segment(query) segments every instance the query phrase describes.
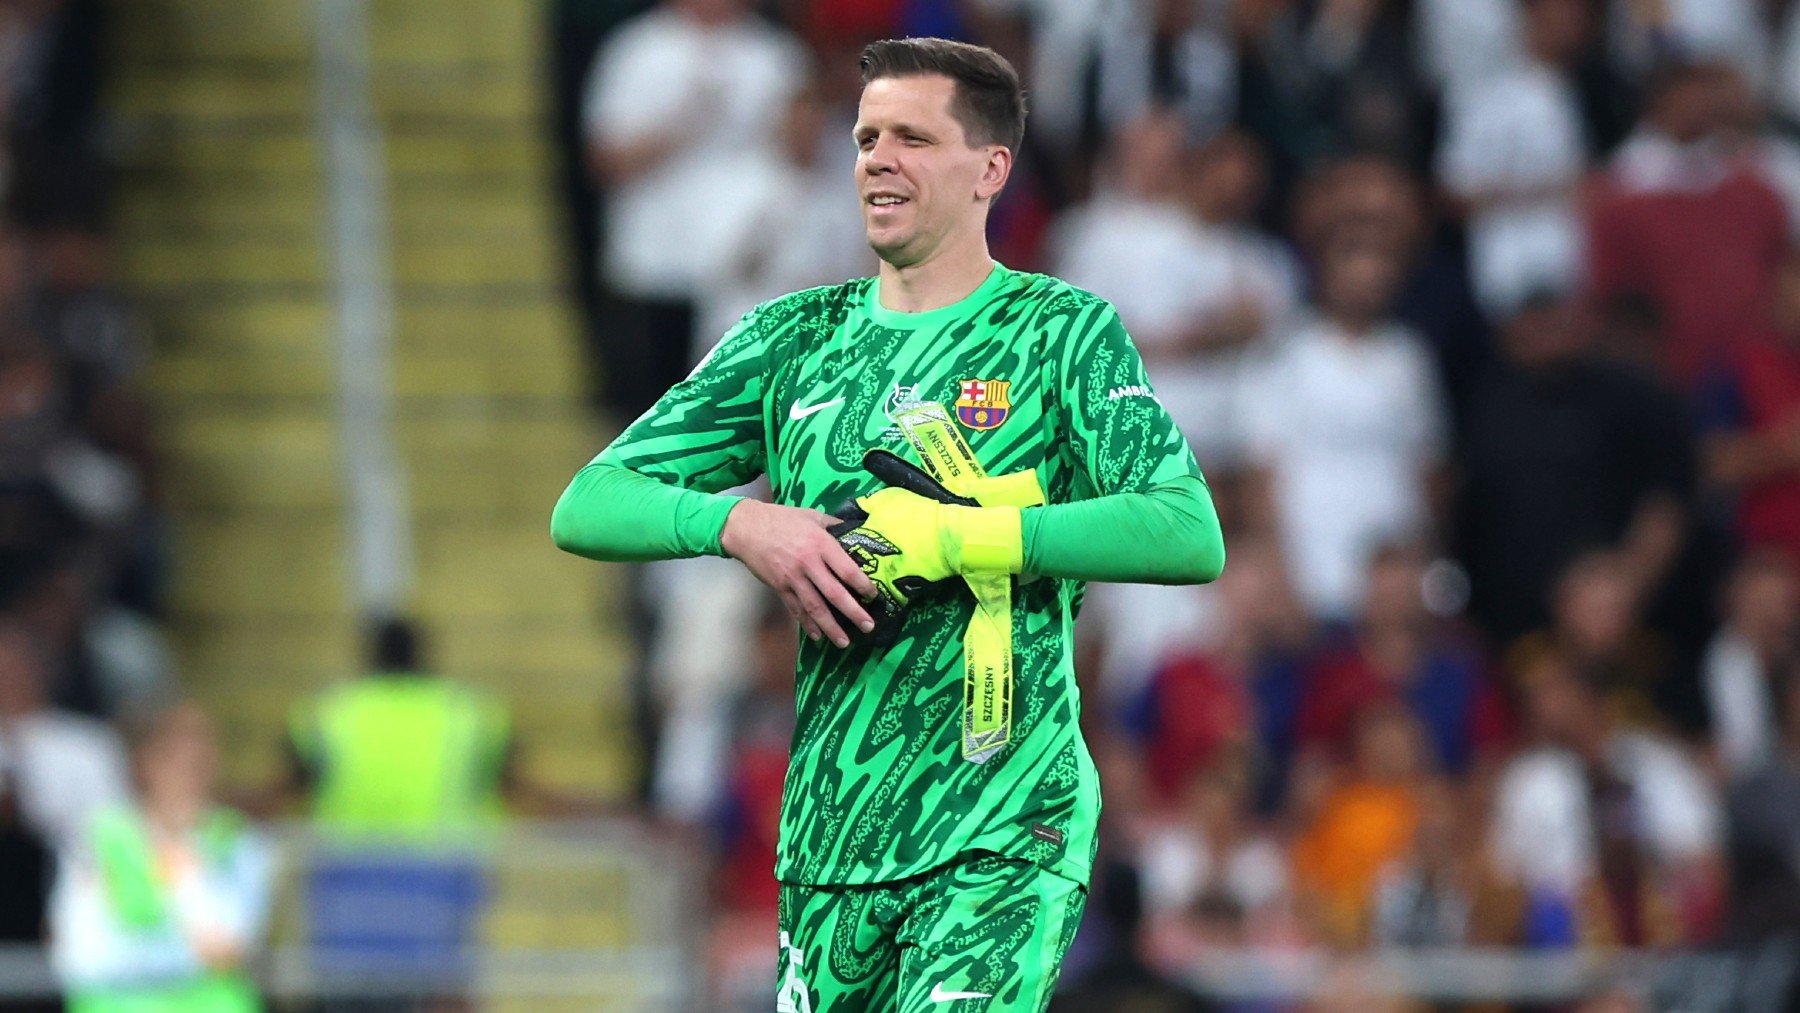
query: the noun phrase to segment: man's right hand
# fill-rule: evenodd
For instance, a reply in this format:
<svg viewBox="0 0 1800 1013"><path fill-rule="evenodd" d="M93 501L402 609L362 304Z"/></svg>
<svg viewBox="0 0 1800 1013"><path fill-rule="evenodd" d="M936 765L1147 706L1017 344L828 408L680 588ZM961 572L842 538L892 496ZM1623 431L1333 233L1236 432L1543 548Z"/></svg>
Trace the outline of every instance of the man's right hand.
<svg viewBox="0 0 1800 1013"><path fill-rule="evenodd" d="M840 648L849 646L849 637L832 615L832 607L867 633L875 625L861 602L874 597L877 588L826 530L838 520L819 511L777 505L745 499L731 509L721 534L721 546L727 555L740 561L761 581L775 591L802 629L815 640L828 639Z"/></svg>

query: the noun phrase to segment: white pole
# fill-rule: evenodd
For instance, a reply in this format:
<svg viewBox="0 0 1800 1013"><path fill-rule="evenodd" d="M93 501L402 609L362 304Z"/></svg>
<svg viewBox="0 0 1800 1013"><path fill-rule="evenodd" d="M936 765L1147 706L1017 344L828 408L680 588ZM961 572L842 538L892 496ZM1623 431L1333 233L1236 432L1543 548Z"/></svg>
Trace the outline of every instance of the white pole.
<svg viewBox="0 0 1800 1013"><path fill-rule="evenodd" d="M413 557L406 481L394 448L391 355L394 321L383 138L370 101L366 0L317 0L318 125L330 202L329 221L339 381L340 437L352 555L353 604L364 614L397 612L408 607L413 580Z"/></svg>

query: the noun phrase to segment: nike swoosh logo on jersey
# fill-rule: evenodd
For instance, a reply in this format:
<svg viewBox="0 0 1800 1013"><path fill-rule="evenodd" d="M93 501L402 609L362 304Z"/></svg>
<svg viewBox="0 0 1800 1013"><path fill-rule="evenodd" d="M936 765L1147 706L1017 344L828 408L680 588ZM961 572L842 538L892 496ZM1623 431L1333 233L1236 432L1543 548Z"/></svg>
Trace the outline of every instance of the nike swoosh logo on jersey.
<svg viewBox="0 0 1800 1013"><path fill-rule="evenodd" d="M934 986L930 994L930 1001L934 1003L943 1003L963 999L990 998L993 994L976 992L958 991L945 991L941 982Z"/></svg>
<svg viewBox="0 0 1800 1013"><path fill-rule="evenodd" d="M797 400L790 406L789 420L797 421L830 407L834 406L843 402L845 398L841 396L834 399L802 408Z"/></svg>

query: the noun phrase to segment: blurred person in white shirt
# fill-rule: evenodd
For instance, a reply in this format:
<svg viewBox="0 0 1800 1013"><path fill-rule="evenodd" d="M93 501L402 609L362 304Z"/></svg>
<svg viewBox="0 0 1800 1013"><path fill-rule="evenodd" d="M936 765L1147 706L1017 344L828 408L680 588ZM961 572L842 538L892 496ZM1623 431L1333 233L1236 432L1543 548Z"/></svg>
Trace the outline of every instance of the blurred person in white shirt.
<svg viewBox="0 0 1800 1013"><path fill-rule="evenodd" d="M1539 745L1518 755L1501 771L1494 795L1491 845L1496 871L1524 893L1527 911L1526 942L1541 945L1604 941L1621 947L1668 944L1701 940L1718 910L1723 832L1720 798L1697 766L1674 743L1647 732L1630 730L1612 713L1604 685L1556 654L1547 652L1520 675L1529 725Z"/></svg>
<svg viewBox="0 0 1800 1013"><path fill-rule="evenodd" d="M721 166L735 164L749 148L775 145L781 119L804 76L804 53L797 40L751 14L744 0L670 0L619 28L600 51L591 70L583 113L592 170L609 191L602 239L605 280L615 300L603 355L609 406L627 417L634 417L689 370L698 299L708 290L734 223L719 208L737 197Z"/></svg>
<svg viewBox="0 0 1800 1013"><path fill-rule="evenodd" d="M1222 254L1208 243L1203 225L1183 200L1182 169L1186 153L1185 130L1177 113L1160 108L1134 120L1117 133L1105 158L1097 191L1089 200L1066 210L1052 226L1049 252L1053 273L1110 301L1134 336L1162 401L1180 425L1185 397L1164 384L1182 334L1196 326L1202 309L1193 279L1224 270ZM1201 588L1141 585L1096 585L1090 603L1105 620L1098 688L1105 698L1121 702L1141 687L1163 655L1206 633L1213 613Z"/></svg>
<svg viewBox="0 0 1800 1013"><path fill-rule="evenodd" d="M39 643L25 626L0 620L0 763L17 791L19 809L24 821L55 847L65 844L80 832L96 809L125 800L128 793L127 763L123 746L114 730L100 722L52 707L47 700L48 666Z"/></svg>
<svg viewBox="0 0 1800 1013"><path fill-rule="evenodd" d="M1275 525L1293 583L1310 613L1325 622L1348 623L1362 600L1364 574L1375 550L1388 543L1429 540L1436 529L1438 482L1447 438L1445 408L1431 354L1419 336L1389 316L1403 270L1400 255L1387 244L1347 230L1326 242L1320 258L1315 313L1276 345L1267 363L1247 377L1244 393L1249 452L1257 471L1249 516Z"/></svg>
<svg viewBox="0 0 1800 1013"><path fill-rule="evenodd" d="M1055 273L1111 302L1145 354L1153 381L1161 384L1155 371L1158 353L1177 343L1181 334L1195 325L1199 309L1190 280L1213 269L1208 259L1217 255L1206 242L1203 226L1183 200L1182 183L1186 144L1180 120L1171 110L1157 109L1130 122L1115 135L1105 157L1100 181L1092 198L1069 209L1054 223L1048 249Z"/></svg>
<svg viewBox="0 0 1800 1013"><path fill-rule="evenodd" d="M1241 463L1243 434L1234 397L1243 350L1263 342L1271 326L1283 323L1295 303L1296 272L1284 249L1247 224L1267 179L1261 153L1249 139L1229 133L1188 158L1180 122L1163 110L1132 123L1115 140L1106 181L1093 199L1066 212L1055 227L1051 245L1056 273L1114 303L1142 352L1159 397L1189 440L1211 478Z"/></svg>
<svg viewBox="0 0 1800 1013"><path fill-rule="evenodd" d="M794 93L779 124L778 145L748 150L733 166L732 199L715 203L714 213L723 219L724 240L714 252L720 259L704 269L715 281L701 294L702 314L698 334L723 335L756 304L793 291L871 274L875 269L850 181L856 152L850 140L852 118L836 116L822 81L815 79ZM693 358L697 362L707 349L696 346Z"/></svg>
<svg viewBox="0 0 1800 1013"><path fill-rule="evenodd" d="M1295 300L1296 273L1282 246L1247 224L1266 180L1260 152L1249 139L1227 133L1190 158L1180 117L1162 109L1133 122L1116 137L1102 187L1092 199L1065 212L1052 231L1051 252L1054 273L1111 301L1135 337L1160 400L1187 436L1218 495L1244 459L1244 428L1239 394L1244 356L1265 341L1271 325L1286 318ZM1207 642L1217 627L1215 597L1208 588L1097 584L1090 599L1107 626L1101 683L1107 695L1128 696L1169 652Z"/></svg>
<svg viewBox="0 0 1800 1013"><path fill-rule="evenodd" d="M1244 372L1269 352L1271 338L1290 329L1301 302L1301 269L1287 244L1257 226L1254 216L1270 182L1266 151L1247 134L1227 131L1197 151L1190 162L1188 197L1205 230L1206 245L1216 253L1190 281L1197 304L1198 323L1178 336L1177 344L1160 352L1168 358L1157 387L1208 472L1217 497L1246 464L1244 409L1240 401Z"/></svg>
<svg viewBox="0 0 1800 1013"><path fill-rule="evenodd" d="M1525 52L1509 69L1495 75L1466 79L1447 93L1444 142L1438 154L1437 174L1443 186L1468 215L1471 274L1475 293L1491 320L1505 319L1531 292L1546 288L1567 288L1583 263L1581 224L1574 205L1576 188L1585 172L1588 152L1578 95L1569 75L1589 36L1589 5L1583 0L1520 0Z"/></svg>
<svg viewBox="0 0 1800 1013"><path fill-rule="evenodd" d="M1425 75L1442 88L1453 89L1470 82L1481 82L1506 71L1518 58L1522 46L1518 0L1417 0L1414 10L1416 38L1419 49L1418 60Z"/></svg>
<svg viewBox="0 0 1800 1013"><path fill-rule="evenodd" d="M1285 926L1289 896L1287 857L1281 845L1258 825L1252 810L1253 779L1247 756L1231 752L1195 774L1176 808L1153 819L1139 844L1137 859L1145 923L1142 929L1152 965L1173 970L1204 947L1190 923L1195 906L1212 897L1220 898L1239 914L1249 940L1267 942Z"/></svg>
<svg viewBox="0 0 1800 1013"><path fill-rule="evenodd" d="M63 849L51 907L52 962L69 993L71 1011L78 1013L252 1013L262 1008L247 966L262 947L273 884L274 854L271 845L237 813L216 804L217 745L210 719L194 705L176 705L146 719L135 750L138 790L136 803L102 808Z"/></svg>

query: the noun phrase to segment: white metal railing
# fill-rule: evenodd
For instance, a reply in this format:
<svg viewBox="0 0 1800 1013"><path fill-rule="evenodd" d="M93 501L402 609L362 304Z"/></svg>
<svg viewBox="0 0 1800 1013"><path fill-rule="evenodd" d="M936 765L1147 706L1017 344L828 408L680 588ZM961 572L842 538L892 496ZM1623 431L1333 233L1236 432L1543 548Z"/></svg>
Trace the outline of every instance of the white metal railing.
<svg viewBox="0 0 1800 1013"><path fill-rule="evenodd" d="M448 850L406 851L348 848L313 835L297 823L272 828L282 857L268 947L251 969L269 997L285 1000L427 997L454 994L487 1000L556 1000L590 1010L656 1010L674 1013L693 1009L706 984L696 972L704 910L702 857L693 846L625 820L514 824L476 850L458 852L481 870L489 888L467 948L456 955L454 976L432 968L385 967L378 961L354 972L319 960L310 943L306 885L310 874L327 863L364 857L401 866L409 855L439 862ZM35 946L0 947L0 998L47 998L60 991L44 952Z"/></svg>
<svg viewBox="0 0 1800 1013"><path fill-rule="evenodd" d="M1652 1010L1679 1010L1685 1013L1780 1013L1800 980L1800 937L1742 950L1698 951L1632 951L1472 949L1393 950L1347 956L1323 951L1219 950L1197 960L1181 982L1195 992L1218 999L1269 1002L1299 1002L1350 986L1373 996L1395 996L1449 1003L1567 1003L1620 991L1640 999Z"/></svg>
<svg viewBox="0 0 1800 1013"><path fill-rule="evenodd" d="M702 940L708 924L703 854L690 841L625 820L514 824L478 851L490 885L487 913L453 986L432 972L360 974L321 968L309 947L304 884L321 861L348 853L293 823L272 829L282 851L282 881L268 949L253 969L269 996L282 1000L425 997L452 991L473 998L595 1010L697 1011L706 991ZM1800 982L1800 932L1795 937L1749 949L1709 951L1531 951L1496 949L1393 950L1347 956L1322 950L1218 949L1194 961L1179 982L1196 994L1233 1001L1291 1004L1352 986L1369 995L1403 996L1443 1002L1566 1003L1619 990L1640 997L1649 1009L1704 1013L1777 1013ZM0 999L55 996L58 986L42 951L32 947L0 947Z"/></svg>

